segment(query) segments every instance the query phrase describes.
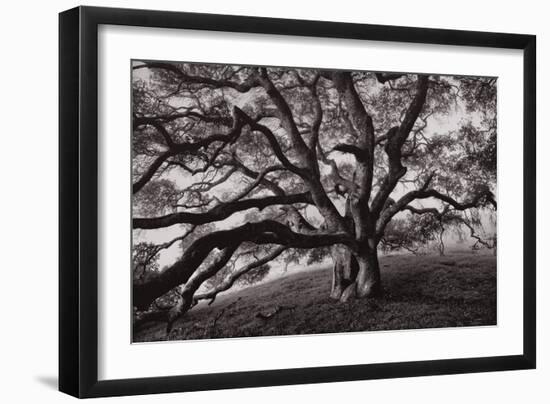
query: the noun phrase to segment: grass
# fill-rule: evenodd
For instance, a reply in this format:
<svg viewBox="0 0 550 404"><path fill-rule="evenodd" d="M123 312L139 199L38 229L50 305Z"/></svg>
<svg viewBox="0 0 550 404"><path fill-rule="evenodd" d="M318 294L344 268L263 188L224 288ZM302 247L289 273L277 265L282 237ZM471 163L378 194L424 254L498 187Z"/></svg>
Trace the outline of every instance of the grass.
<svg viewBox="0 0 550 404"><path fill-rule="evenodd" d="M274 280L220 296L210 307L204 302L198 305L176 322L168 339L176 340L327 333L492 325L496 325L496 260L494 256L456 253L444 257L399 255L381 257L380 261L384 291L383 296L372 299L358 299L345 303L337 303L329 298L331 279L331 267L291 274ZM151 324L134 335L134 342L166 340L164 324ZM279 306L284 307L268 318L263 317L274 312Z"/></svg>

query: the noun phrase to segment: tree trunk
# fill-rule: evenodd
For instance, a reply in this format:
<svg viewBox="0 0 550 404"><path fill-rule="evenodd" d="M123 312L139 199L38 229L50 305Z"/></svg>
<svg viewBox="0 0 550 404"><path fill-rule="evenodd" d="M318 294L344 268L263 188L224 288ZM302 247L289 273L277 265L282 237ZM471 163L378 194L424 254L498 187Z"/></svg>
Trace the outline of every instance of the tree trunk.
<svg viewBox="0 0 550 404"><path fill-rule="evenodd" d="M373 297L379 295L381 291L381 284L380 271L377 252L376 248L360 255L357 259L359 267L359 271L355 282L356 286L356 292L357 297Z"/></svg>
<svg viewBox="0 0 550 404"><path fill-rule="evenodd" d="M337 300L345 302L354 297L370 297L378 295L381 290L381 285L380 272L376 247L367 251L357 255L352 254L350 250L344 247L337 246L332 249L333 265L333 277L330 297Z"/></svg>
<svg viewBox="0 0 550 404"><path fill-rule="evenodd" d="M444 228L442 227L439 234L439 243L438 248L440 256L445 256L445 246L443 238L444 230Z"/></svg>
<svg viewBox="0 0 550 404"><path fill-rule="evenodd" d="M340 300L344 291L345 291L347 287L355 281L359 269L358 266L357 261L349 249L341 245L337 245L332 248L333 270L331 293L330 297L336 300Z"/></svg>

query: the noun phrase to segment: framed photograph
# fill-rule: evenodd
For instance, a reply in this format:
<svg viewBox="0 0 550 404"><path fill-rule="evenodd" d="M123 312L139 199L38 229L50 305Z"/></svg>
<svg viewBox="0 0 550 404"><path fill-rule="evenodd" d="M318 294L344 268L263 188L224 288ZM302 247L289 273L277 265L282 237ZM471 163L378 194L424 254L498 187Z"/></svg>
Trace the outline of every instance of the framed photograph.
<svg viewBox="0 0 550 404"><path fill-rule="evenodd" d="M60 258L59 389L78 398L523 369L535 368L535 99L536 37L525 35L157 11L80 7L60 13Z"/></svg>

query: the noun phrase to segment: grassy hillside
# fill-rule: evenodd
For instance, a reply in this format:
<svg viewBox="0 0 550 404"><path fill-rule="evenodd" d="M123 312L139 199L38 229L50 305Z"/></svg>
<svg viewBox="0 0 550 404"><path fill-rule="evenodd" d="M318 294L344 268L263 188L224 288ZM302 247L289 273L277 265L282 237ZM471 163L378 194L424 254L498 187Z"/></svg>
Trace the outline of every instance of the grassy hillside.
<svg viewBox="0 0 550 404"><path fill-rule="evenodd" d="M382 330L491 325L496 324L496 260L494 256L465 253L443 257L400 255L381 257L380 261L385 292L380 298L337 303L328 297L331 283L331 271L329 267L287 275L281 278L232 293L220 295L210 307L204 302L195 307L176 323L169 337L170 340L326 333L351 331ZM134 336L135 342L166 340L163 324L152 324L140 330Z"/></svg>

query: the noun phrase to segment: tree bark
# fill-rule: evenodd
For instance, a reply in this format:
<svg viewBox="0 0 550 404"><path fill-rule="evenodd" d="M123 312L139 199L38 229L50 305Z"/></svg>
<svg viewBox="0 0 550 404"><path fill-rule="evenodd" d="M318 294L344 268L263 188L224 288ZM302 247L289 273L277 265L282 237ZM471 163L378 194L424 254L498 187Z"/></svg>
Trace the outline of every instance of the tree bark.
<svg viewBox="0 0 550 404"><path fill-rule="evenodd" d="M340 245L332 247L333 270L332 283L330 297L336 300L340 300L344 291L345 291L347 287L355 281L359 269L357 261L351 252L347 247Z"/></svg>
<svg viewBox="0 0 550 404"><path fill-rule="evenodd" d="M175 287L187 283L190 278L197 270L201 264L214 249L224 249L248 241L257 244L274 244L283 245L292 248L311 248L329 246L339 243L350 243L351 241L345 233L318 233L306 234L293 232L290 228L278 222L271 220L266 220L258 222L250 222L232 229L215 231L207 234L197 239L186 249L181 258L169 267L146 280L133 283L133 305L141 310L146 310L153 301Z"/></svg>
<svg viewBox="0 0 550 404"><path fill-rule="evenodd" d="M357 258L359 269L355 283L356 289L355 294L356 292L357 297L373 297L379 295L381 291L381 281L377 250L376 248L372 249L369 248L365 253L360 254Z"/></svg>
<svg viewBox="0 0 550 404"><path fill-rule="evenodd" d="M333 268L333 277L330 298L344 302L354 298L374 297L380 294L381 290L381 280L377 249L375 248L369 248L357 254L352 253L348 248L341 246L337 246L332 248Z"/></svg>

